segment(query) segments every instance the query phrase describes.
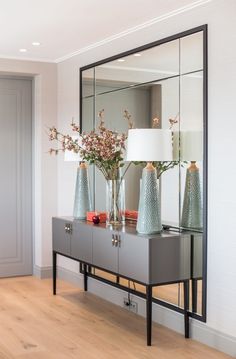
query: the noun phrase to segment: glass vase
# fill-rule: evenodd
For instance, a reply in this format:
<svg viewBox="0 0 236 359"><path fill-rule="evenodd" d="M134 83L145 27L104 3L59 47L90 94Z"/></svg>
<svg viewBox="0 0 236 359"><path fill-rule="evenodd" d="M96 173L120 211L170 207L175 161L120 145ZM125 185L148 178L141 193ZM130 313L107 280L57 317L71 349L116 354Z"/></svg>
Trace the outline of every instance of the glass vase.
<svg viewBox="0 0 236 359"><path fill-rule="evenodd" d="M106 217L107 217L106 221L107 225L118 225L122 224L125 220L125 184L123 179L114 179L110 180L107 180L106 185Z"/></svg>

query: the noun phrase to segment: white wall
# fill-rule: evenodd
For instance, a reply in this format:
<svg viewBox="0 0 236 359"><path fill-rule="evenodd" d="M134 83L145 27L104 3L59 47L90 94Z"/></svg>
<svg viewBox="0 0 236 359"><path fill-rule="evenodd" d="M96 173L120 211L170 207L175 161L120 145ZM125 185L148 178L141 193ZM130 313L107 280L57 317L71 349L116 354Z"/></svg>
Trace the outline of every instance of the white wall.
<svg viewBox="0 0 236 359"><path fill-rule="evenodd" d="M200 25L207 23L209 27L209 137L209 168L208 245L208 285L207 326L218 330L229 335L236 336L236 264L236 241L234 233L234 224L236 216L236 198L235 194L236 168L234 164L235 150L235 133L236 129L235 112L236 80L236 51L235 47L236 37L236 24L235 20L236 0L214 0L204 5L160 22L136 32L76 56L58 65L58 124L61 129L66 129L72 116L78 119L79 109L79 68L88 64L133 48ZM70 215L72 211L75 171L75 165L65 164L59 157L58 196L58 215ZM61 261L61 265L71 268L70 263Z"/></svg>
<svg viewBox="0 0 236 359"><path fill-rule="evenodd" d="M46 132L49 127L57 122L57 68L55 64L27 61L0 59L0 75L31 76L34 80L34 92L33 96L34 106L33 110L34 124L34 177L33 182L34 190L34 234L34 261L35 265L41 267L51 265L51 217L56 214L57 208L57 162L47 153L50 145Z"/></svg>

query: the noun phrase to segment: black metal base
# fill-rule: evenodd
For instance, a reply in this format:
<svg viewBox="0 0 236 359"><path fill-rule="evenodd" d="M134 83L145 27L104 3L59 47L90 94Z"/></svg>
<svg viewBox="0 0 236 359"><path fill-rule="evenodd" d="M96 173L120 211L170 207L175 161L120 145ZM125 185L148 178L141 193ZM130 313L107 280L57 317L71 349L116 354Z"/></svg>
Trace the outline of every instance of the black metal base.
<svg viewBox="0 0 236 359"><path fill-rule="evenodd" d="M159 285L146 285L146 294L136 290L137 289L132 289L120 284L120 276L116 276L116 281L114 282L108 280L92 273L92 266L85 263L80 263L80 273L83 274L84 282L84 291L88 291L88 277L96 278L95 279L106 283L133 294L146 299L146 320L147 342L147 346L151 346L152 338L152 303L163 304L165 303L157 299L152 297L152 288ZM184 313L185 338L189 338L189 280L183 281L184 285L184 309L178 308L180 313ZM57 268L57 252L53 251L53 294L56 295L56 290ZM167 303L166 303L165 307L171 308L173 306ZM163 283L160 285L164 285Z"/></svg>
<svg viewBox="0 0 236 359"><path fill-rule="evenodd" d="M57 254L54 250L53 253L52 259L53 267L53 295L56 295L56 285L57 269Z"/></svg>
<svg viewBox="0 0 236 359"><path fill-rule="evenodd" d="M147 336L147 346L151 346L152 332L152 286L146 286L146 318Z"/></svg>
<svg viewBox="0 0 236 359"><path fill-rule="evenodd" d="M197 313L197 308L198 292L198 280L196 279L192 279L192 283L191 281L192 287L192 312Z"/></svg>
<svg viewBox="0 0 236 359"><path fill-rule="evenodd" d="M88 282L87 269L87 265L84 264L83 266L84 278L84 291L87 291L88 289Z"/></svg>
<svg viewBox="0 0 236 359"><path fill-rule="evenodd" d="M185 281L184 282L184 316L185 334L185 338L189 338L189 317L188 313L189 309L189 281L187 280Z"/></svg>

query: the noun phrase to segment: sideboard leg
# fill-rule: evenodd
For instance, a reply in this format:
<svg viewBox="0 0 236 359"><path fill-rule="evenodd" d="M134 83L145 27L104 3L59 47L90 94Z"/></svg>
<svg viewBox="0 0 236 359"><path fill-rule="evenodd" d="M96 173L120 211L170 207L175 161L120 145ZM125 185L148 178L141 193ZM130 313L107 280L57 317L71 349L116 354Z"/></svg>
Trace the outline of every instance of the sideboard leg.
<svg viewBox="0 0 236 359"><path fill-rule="evenodd" d="M189 307L189 280L185 280L187 281L184 281L184 315L185 333L185 338L189 338L189 313L188 315Z"/></svg>
<svg viewBox="0 0 236 359"><path fill-rule="evenodd" d="M57 254L54 250L53 252L53 259L52 257L53 263L53 295L56 295L56 286L57 270Z"/></svg>
<svg viewBox="0 0 236 359"><path fill-rule="evenodd" d="M147 287L146 285L146 317L147 335L147 346L151 346L152 332L152 286L148 285Z"/></svg>
<svg viewBox="0 0 236 359"><path fill-rule="evenodd" d="M191 284L192 282L192 312L196 313L197 311L198 290L198 283L197 279L192 279Z"/></svg>
<svg viewBox="0 0 236 359"><path fill-rule="evenodd" d="M88 282L87 269L87 265L84 264L83 267L84 265L84 291L87 291L88 287Z"/></svg>

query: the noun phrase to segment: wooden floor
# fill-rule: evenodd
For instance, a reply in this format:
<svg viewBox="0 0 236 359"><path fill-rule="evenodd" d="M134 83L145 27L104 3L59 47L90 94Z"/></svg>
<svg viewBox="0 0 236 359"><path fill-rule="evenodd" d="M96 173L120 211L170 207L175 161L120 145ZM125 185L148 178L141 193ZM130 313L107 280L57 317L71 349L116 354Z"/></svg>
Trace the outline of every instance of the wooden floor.
<svg viewBox="0 0 236 359"><path fill-rule="evenodd" d="M74 288L68 284L58 281L58 296L53 296L51 292L51 280L40 280L34 277L20 277L9 279L0 279L0 359L16 358L21 359L66 359L70 358L89 359L124 359L137 359L141 358L148 359L183 359L187 358L195 359L200 358L207 359L230 358L230 357L191 340L186 340L183 336L156 324L153 325L153 347L147 347L145 333L145 319L105 301L93 295Z"/></svg>

